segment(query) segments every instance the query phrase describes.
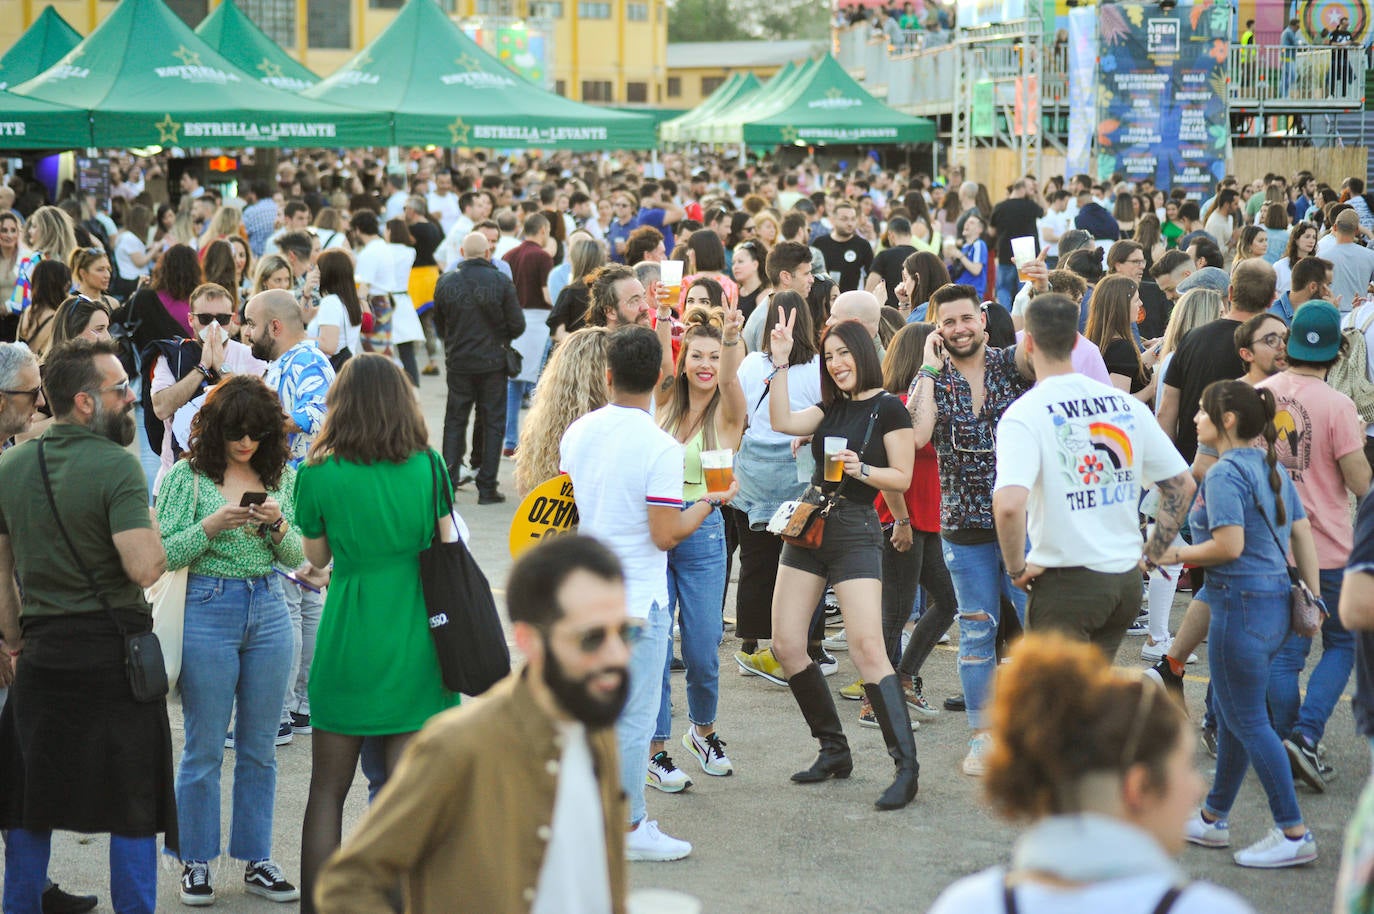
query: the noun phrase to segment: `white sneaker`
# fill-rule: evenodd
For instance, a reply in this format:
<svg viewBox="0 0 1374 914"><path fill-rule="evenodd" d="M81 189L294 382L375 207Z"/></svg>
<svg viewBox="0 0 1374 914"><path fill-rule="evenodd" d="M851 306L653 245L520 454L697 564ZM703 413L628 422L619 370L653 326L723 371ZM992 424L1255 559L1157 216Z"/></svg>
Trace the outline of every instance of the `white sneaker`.
<svg viewBox="0 0 1374 914"><path fill-rule="evenodd" d="M663 792L670 793L681 792L692 786L692 781L685 773L676 767L666 750L662 750L652 756L648 764L646 774L646 784Z"/></svg>
<svg viewBox="0 0 1374 914"><path fill-rule="evenodd" d="M951 638L947 629L940 637L937 641L937 643L942 645L951 643Z"/></svg>
<svg viewBox="0 0 1374 914"><path fill-rule="evenodd" d="M1149 640L1142 646L1141 657L1143 661L1153 663L1161 661L1168 653L1172 645L1173 638L1169 637L1150 645ZM1199 657L1194 653L1190 653L1186 662L1190 664L1196 663Z"/></svg>
<svg viewBox="0 0 1374 914"><path fill-rule="evenodd" d="M706 737L698 736L694 727L690 727L682 739L682 744L697 760L706 774L719 777L733 775L733 765L722 749L726 744L714 732Z"/></svg>
<svg viewBox="0 0 1374 914"><path fill-rule="evenodd" d="M1204 819L1199 811L1185 823L1185 841L1202 847L1215 848L1223 848L1230 846L1229 823L1225 820L1218 820L1214 822L1208 822Z"/></svg>
<svg viewBox="0 0 1374 914"><path fill-rule="evenodd" d="M824 677L828 677L833 676L838 670L838 662L836 658L823 649L820 656L815 661Z"/></svg>
<svg viewBox="0 0 1374 914"><path fill-rule="evenodd" d="M626 860L631 861L649 861L658 862L682 859L691 853L692 847L690 843L669 836L661 832L656 821L646 819L626 835Z"/></svg>
<svg viewBox="0 0 1374 914"><path fill-rule="evenodd" d="M1313 861L1318 857L1317 846L1313 834L1309 831L1298 839L1289 839L1279 828L1273 828L1261 841L1234 854L1235 863L1244 867L1263 868L1281 868L1305 864Z"/></svg>
<svg viewBox="0 0 1374 914"><path fill-rule="evenodd" d="M847 635L845 629L840 629L836 634L825 637L822 641L822 645L825 649L833 651L848 651Z"/></svg>
<svg viewBox="0 0 1374 914"><path fill-rule="evenodd" d="M962 769L964 774L975 777L985 776L986 770L986 754L991 749L992 738L990 733L981 733L976 735L970 740L968 753L962 763Z"/></svg>
<svg viewBox="0 0 1374 914"><path fill-rule="evenodd" d="M912 632L905 629L901 632L900 639L898 656L901 657L905 652L910 640Z"/></svg>

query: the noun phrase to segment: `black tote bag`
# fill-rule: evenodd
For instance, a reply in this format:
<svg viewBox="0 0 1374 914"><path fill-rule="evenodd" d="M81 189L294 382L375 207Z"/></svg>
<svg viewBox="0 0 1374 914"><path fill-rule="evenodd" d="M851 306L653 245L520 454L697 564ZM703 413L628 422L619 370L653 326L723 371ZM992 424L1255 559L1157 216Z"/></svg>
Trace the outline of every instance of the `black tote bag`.
<svg viewBox="0 0 1374 914"><path fill-rule="evenodd" d="M435 644L444 686L450 690L471 696L479 695L510 673L510 655L489 582L464 542L445 543L440 539L438 520L450 514L452 507L451 493L446 492L436 453L430 451L436 505L434 534L430 546L420 553L420 571L431 636Z"/></svg>

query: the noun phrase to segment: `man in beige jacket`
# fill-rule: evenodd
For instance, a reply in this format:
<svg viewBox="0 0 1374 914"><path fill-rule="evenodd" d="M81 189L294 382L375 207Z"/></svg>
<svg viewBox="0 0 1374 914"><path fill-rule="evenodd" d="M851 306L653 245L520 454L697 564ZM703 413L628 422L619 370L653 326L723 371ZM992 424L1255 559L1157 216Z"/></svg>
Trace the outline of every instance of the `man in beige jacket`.
<svg viewBox="0 0 1374 914"><path fill-rule="evenodd" d="M447 914L458 910L500 914L623 914L625 907L624 801L620 788L613 726L628 693L629 646L639 632L626 613L621 564L608 549L589 537L563 536L533 548L513 568L506 592L516 642L527 662L481 698L434 717L406 748L398 767L358 827L324 867L314 894L320 914L390 914L390 891L401 882L408 914Z"/></svg>

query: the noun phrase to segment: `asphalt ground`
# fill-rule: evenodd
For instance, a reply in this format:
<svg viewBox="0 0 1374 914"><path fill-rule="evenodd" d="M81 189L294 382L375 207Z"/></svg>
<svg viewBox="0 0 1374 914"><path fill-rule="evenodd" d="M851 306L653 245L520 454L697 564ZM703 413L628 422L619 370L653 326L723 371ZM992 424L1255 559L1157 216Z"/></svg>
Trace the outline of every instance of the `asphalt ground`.
<svg viewBox="0 0 1374 914"><path fill-rule="evenodd" d="M674 755L695 784L680 795L648 790L648 811L665 832L694 843L692 856L677 862L632 864L631 887L674 889L697 897L708 914L817 914L925 911L945 887L962 876L1008 861L1018 830L992 817L980 799L979 782L959 771L970 734L964 715L945 712L916 732L922 786L914 804L901 811L877 812L871 803L890 782L892 769L879 732L857 726L858 703L836 699L856 759L851 779L804 786L789 782L790 773L809 764L816 750L788 689L740 673L732 658L740 643L728 631L721 647L719 732L736 769L730 778L707 777L679 744ZM1248 870L1235 866L1228 851L1188 847L1180 861L1191 877L1228 886L1262 913L1330 911L1345 826L1371 767L1368 744L1355 733L1349 702L1353 680L1328 727L1323 746L1338 774L1323 795L1299 787L1299 803L1321 854L1312 865L1290 870ZM298 881L300 829L309 785L310 736L300 736L280 750L273 853L291 881ZM507 534L516 505L510 460L503 460L500 485L510 498L504 505L478 506L472 486L460 490L457 506L472 532L472 548L502 601L510 564ZM50 876L66 889L99 894L99 912L110 912L106 837L55 834ZM1259 840L1272 825L1263 791L1251 772L1231 816L1234 850ZM241 891L242 863L221 858L215 865L216 911L278 912L284 907ZM923 671L926 695L934 705L961 691L956 665L957 625L953 644L935 648ZM433 441L440 441L445 393L442 378L425 378L420 397ZM181 911L177 883L181 867L166 857L159 878L159 910ZM1199 722L1208 672L1204 646L1186 684L1190 714ZM360 773L345 810L345 834L364 812L366 788ZM674 741L680 739L685 723L684 678L674 675ZM222 785L224 839L227 843L233 754L227 750ZM857 677L849 657L839 652L839 672L828 680L836 691ZM1138 667L1141 638L1129 637L1117 662ZM179 756L182 730L180 703L175 698L169 704L175 748ZM1176 629L1189 596L1177 595L1170 630ZM1198 744L1197 765L1208 775L1214 762ZM461 899L454 899L453 913L465 912ZM1321 656L1316 645L1308 669Z"/></svg>

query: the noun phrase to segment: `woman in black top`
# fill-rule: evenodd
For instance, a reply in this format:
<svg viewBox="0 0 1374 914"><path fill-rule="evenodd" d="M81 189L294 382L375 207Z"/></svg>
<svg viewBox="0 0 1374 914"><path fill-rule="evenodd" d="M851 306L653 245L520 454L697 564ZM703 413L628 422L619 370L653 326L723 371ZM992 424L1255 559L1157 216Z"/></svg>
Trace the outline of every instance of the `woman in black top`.
<svg viewBox="0 0 1374 914"><path fill-rule="evenodd" d="M408 279L407 291L419 316L425 336L425 347L428 360L421 374L434 376L439 373L437 339L434 328L433 307L434 291L440 272L434 253L443 240L443 230L428 215L424 198L413 195L408 203L422 217L408 223L408 227L416 254Z"/></svg>
<svg viewBox="0 0 1374 914"><path fill-rule="evenodd" d="M910 484L915 448L911 420L900 400L883 390L881 368L871 336L859 322L845 321L827 329L822 338L821 403L795 413L790 409L787 372L795 316L779 317L768 342L775 367L770 383L770 423L776 432L810 437L817 468L812 483L834 498L819 547L813 550L789 544L783 547L772 604L772 650L789 678L789 685L821 750L811 768L792 775L795 782L808 783L849 776L853 763L831 693L807 651L807 629L812 610L829 583L834 588L845 623L849 647L896 767L896 779L875 804L880 810L905 807L917 793L919 768L905 696L886 652L881 623L882 532L873 503L880 490L903 493ZM844 446L833 458L843 466L837 480L827 480L826 438L845 438Z"/></svg>
<svg viewBox="0 0 1374 914"><path fill-rule="evenodd" d="M1113 385L1148 404L1153 402L1155 384L1131 332L1132 320L1142 307L1137 282L1124 276L1114 275L1105 278L1094 288L1089 303L1089 315L1084 334L1101 352Z"/></svg>

